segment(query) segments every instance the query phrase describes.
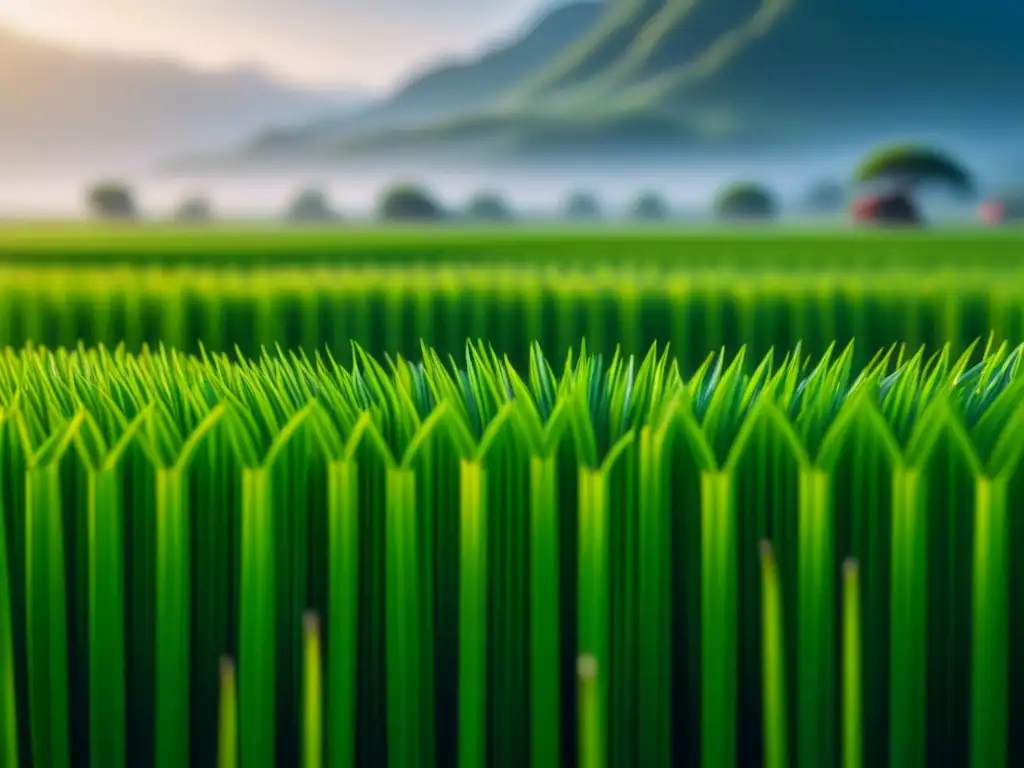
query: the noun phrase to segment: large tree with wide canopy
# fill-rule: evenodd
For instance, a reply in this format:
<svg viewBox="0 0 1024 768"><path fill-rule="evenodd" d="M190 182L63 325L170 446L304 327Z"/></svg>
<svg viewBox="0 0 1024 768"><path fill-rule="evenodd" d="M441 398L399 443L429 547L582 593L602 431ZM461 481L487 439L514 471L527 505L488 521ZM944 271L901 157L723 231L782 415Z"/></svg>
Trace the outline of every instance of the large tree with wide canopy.
<svg viewBox="0 0 1024 768"><path fill-rule="evenodd" d="M855 170L854 181L861 185L869 184L881 186L881 190L874 194L874 219L881 222L909 224L919 224L924 222L913 197L925 186L941 186L965 197L973 194L976 185L969 171L958 161L946 153L936 149L913 144L896 144L880 147L867 156Z"/></svg>

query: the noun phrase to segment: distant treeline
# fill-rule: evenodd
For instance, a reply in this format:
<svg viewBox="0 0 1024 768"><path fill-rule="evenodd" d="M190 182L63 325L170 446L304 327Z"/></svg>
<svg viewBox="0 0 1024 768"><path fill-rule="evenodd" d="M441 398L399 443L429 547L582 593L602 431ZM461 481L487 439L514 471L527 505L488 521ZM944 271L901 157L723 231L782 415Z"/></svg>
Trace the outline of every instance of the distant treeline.
<svg viewBox="0 0 1024 768"><path fill-rule="evenodd" d="M824 177L811 185L791 209L800 214L827 216L850 212L855 220L867 223L918 225L925 223L914 197L923 183L942 184L966 201L979 195L972 174L957 160L942 151L914 144L884 146L869 154L856 169L850 181ZM415 183L396 183L382 190L375 203L374 218L389 222L421 222L458 221L505 223L529 217L518 211L496 190L481 190L459 206L446 206L428 187ZM624 211L610 211L593 192L581 189L572 191L557 210L545 212L545 217L582 223L624 218L640 222L670 221L685 218L661 192L641 189ZM709 203L713 217L729 221L771 221L785 209L772 187L752 180L740 180L724 185ZM86 193L90 217L100 220L131 221L144 218L130 184L109 179L92 185ZM282 221L327 224L349 218L333 204L325 190L313 187L300 190L281 212ZM1005 189L982 200L977 215L989 225L1024 218L1024 186L1018 189ZM193 194L184 199L170 217L177 222L194 225L218 219L213 202L205 195Z"/></svg>

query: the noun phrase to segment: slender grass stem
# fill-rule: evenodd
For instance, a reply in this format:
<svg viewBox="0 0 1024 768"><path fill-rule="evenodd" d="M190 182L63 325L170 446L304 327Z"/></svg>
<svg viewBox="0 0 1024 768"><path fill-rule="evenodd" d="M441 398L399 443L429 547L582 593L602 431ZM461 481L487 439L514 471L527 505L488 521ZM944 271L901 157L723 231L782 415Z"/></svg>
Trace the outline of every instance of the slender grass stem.
<svg viewBox="0 0 1024 768"><path fill-rule="evenodd" d="M670 676L667 671L671 668L671 613L665 608L670 604L670 559L671 555L669 521L663 490L661 454L648 426L641 430L639 455L640 473L639 487L640 495L638 534L639 553L638 558L638 609L639 763L654 768L667 768L671 757L671 703Z"/></svg>
<svg viewBox="0 0 1024 768"><path fill-rule="evenodd" d="M842 720L843 726L842 749L842 768L863 768L863 732L861 671L862 667L860 575L859 565L856 560L848 559L843 566L843 609Z"/></svg>
<svg viewBox="0 0 1024 768"><path fill-rule="evenodd" d="M834 764L834 701L833 696L835 667L833 629L835 620L834 601L833 515L830 483L828 473L815 469L801 470L799 488L797 606L797 677L798 767L803 768Z"/></svg>
<svg viewBox="0 0 1024 768"><path fill-rule="evenodd" d="M919 471L899 465L893 471L893 502L891 632L891 764L905 768L924 768L926 751L927 669L927 527L926 488Z"/></svg>
<svg viewBox="0 0 1024 768"><path fill-rule="evenodd" d="M220 664L220 694L217 768L238 768L238 708L235 664L229 657L223 657Z"/></svg>
<svg viewBox="0 0 1024 768"><path fill-rule="evenodd" d="M773 548L769 542L762 542L760 546L760 556L762 568L762 602L763 606L762 629L762 674L763 678L764 758L765 768L789 768L786 681L786 666L784 636L784 621L779 571Z"/></svg>
<svg viewBox="0 0 1024 768"><path fill-rule="evenodd" d="M302 745L302 768L322 768L324 735L323 730L323 675L322 648L319 616L312 612L307 612L303 618L304 659L302 721L303 736Z"/></svg>
<svg viewBox="0 0 1024 768"><path fill-rule="evenodd" d="M12 585L6 528L4 521L3 506L0 502L0 757L4 765L19 766L19 744L17 698L15 686L14 624L12 614Z"/></svg>
<svg viewBox="0 0 1024 768"><path fill-rule="evenodd" d="M26 631L32 760L34 765L56 768L69 768L71 757L69 734L68 640L63 528L59 466L54 463L28 470L26 485Z"/></svg>
<svg viewBox="0 0 1024 768"><path fill-rule="evenodd" d="M594 692L593 713L587 713L585 722L589 723L591 718L596 718L593 734L586 742L592 746L586 765L601 768L606 764L609 670L609 597L608 502L605 476L602 471L581 467L579 477L579 527L578 622L578 649L582 658L591 660L584 664L584 671L592 664L602 672L591 683L589 674L583 674L584 687L593 685Z"/></svg>
<svg viewBox="0 0 1024 768"><path fill-rule="evenodd" d="M737 712L737 623L738 619L736 530L734 515L733 478L729 472L702 472L701 477L701 737L702 754L701 761L703 768L732 768L736 762Z"/></svg>
<svg viewBox="0 0 1024 768"><path fill-rule="evenodd" d="M271 768L275 763L275 651L276 645L274 543L269 475L266 469L243 469L241 536L241 577L239 657L238 678L240 709L239 730L241 763L248 768Z"/></svg>
<svg viewBox="0 0 1024 768"><path fill-rule="evenodd" d="M123 526L120 494L121 472L114 468L89 473L88 503L89 555L89 693L90 715L90 757L92 764L120 768L126 764L126 688L125 684Z"/></svg>
<svg viewBox="0 0 1024 768"><path fill-rule="evenodd" d="M328 524L329 554L328 577L327 672L328 759L331 768L351 768L355 765L356 703L359 646L358 641L360 540L359 535L359 471L356 462L338 461L328 465Z"/></svg>
<svg viewBox="0 0 1024 768"><path fill-rule="evenodd" d="M976 481L975 498L975 534L973 591L971 688L970 763L974 768L1006 768L1008 759L1010 653L1009 592L1009 523L1005 480L980 478Z"/></svg>
<svg viewBox="0 0 1024 768"><path fill-rule="evenodd" d="M577 666L579 713L578 735L579 745L579 768L601 768L603 764L602 728L599 707L598 680L599 671L596 658L588 654L579 657Z"/></svg>
<svg viewBox="0 0 1024 768"><path fill-rule="evenodd" d="M386 501L385 561L386 613L387 738L389 759L399 765L414 768L423 763L421 750L422 696L419 641L422 624L416 541L415 473L404 469L389 469L387 474Z"/></svg>
<svg viewBox="0 0 1024 768"><path fill-rule="evenodd" d="M486 665L487 619L487 590L488 580L486 554L487 545L486 475L481 464L462 461L461 468L459 607L459 663L458 710L459 732L458 761L460 768L482 768L486 763L487 683Z"/></svg>
<svg viewBox="0 0 1024 768"><path fill-rule="evenodd" d="M530 574L531 740L531 765L535 768L557 768L561 763L561 643L559 600L561 579L559 558L558 479L556 459L535 457L531 460L530 477L530 555L531 561Z"/></svg>
<svg viewBox="0 0 1024 768"><path fill-rule="evenodd" d="M186 768L189 763L189 705L191 605L190 600L190 554L189 513L183 475L177 470L161 469L157 471L156 536L157 551L156 586L156 744L155 765L159 768Z"/></svg>

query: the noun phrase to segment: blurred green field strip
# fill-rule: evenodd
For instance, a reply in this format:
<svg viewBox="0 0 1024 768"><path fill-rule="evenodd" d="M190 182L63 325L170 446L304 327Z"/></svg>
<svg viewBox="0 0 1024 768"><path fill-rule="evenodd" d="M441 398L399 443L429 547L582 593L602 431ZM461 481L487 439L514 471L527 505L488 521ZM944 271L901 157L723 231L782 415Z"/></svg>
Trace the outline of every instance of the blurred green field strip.
<svg viewBox="0 0 1024 768"><path fill-rule="evenodd" d="M0 744L6 765L431 766L748 766L1014 766L1024 760L1024 660L1011 651L1024 640L1024 526L1014 513L1024 490L1024 347L989 346L964 355L890 352L859 368L848 349L824 356L718 356L689 374L664 352L608 359L574 352L548 360L537 347L518 370L479 344L451 363L427 349L420 359L379 361L356 349L349 365L295 350L258 358L76 350L0 352L0 641Z"/></svg>
<svg viewBox="0 0 1024 768"><path fill-rule="evenodd" d="M843 229L737 227L723 228L634 228L611 225L588 228L511 228L415 227L306 229L276 226L181 228L167 226L109 227L93 225L0 226L0 264L108 264L217 266L234 265L282 267L323 264L519 264L650 265L699 269L724 267L814 269L833 264L873 270L902 264L919 268L1017 266L1021 263L1024 228L898 231Z"/></svg>
<svg viewBox="0 0 1024 768"><path fill-rule="evenodd" d="M377 267L198 270L162 267L2 267L0 275L0 345L68 346L124 342L130 350L165 344L191 352L240 350L255 356L264 347L346 350L353 340L374 354L417 355L423 342L445 354L460 355L467 339L484 339L507 352L514 364L525 364L529 345L537 340L546 348L566 348L586 339L591 352L640 354L655 341L669 344L687 369L694 369L713 349L746 347L753 355L802 343L806 352L821 354L831 342L857 341L857 361L863 363L872 350L903 341L911 345L951 343L955 351L988 334L1014 342L1024 340L1024 278L1015 270L974 271L895 269L885 273L830 269L807 272L725 270L662 273L655 269L465 266L381 268Z"/></svg>

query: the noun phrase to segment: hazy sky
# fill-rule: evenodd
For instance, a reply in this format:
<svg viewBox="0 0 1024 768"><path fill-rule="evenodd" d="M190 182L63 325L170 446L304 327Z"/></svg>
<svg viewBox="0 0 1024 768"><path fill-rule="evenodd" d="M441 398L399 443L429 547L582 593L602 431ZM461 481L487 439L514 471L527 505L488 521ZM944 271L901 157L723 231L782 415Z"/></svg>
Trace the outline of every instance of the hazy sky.
<svg viewBox="0 0 1024 768"><path fill-rule="evenodd" d="M0 0L0 25L50 39L70 42L78 46L124 52L175 56L204 67L256 62L289 81L314 85L354 84L376 88L387 87L414 68L435 57L468 52L495 38L506 36L550 1L540 0Z"/></svg>

